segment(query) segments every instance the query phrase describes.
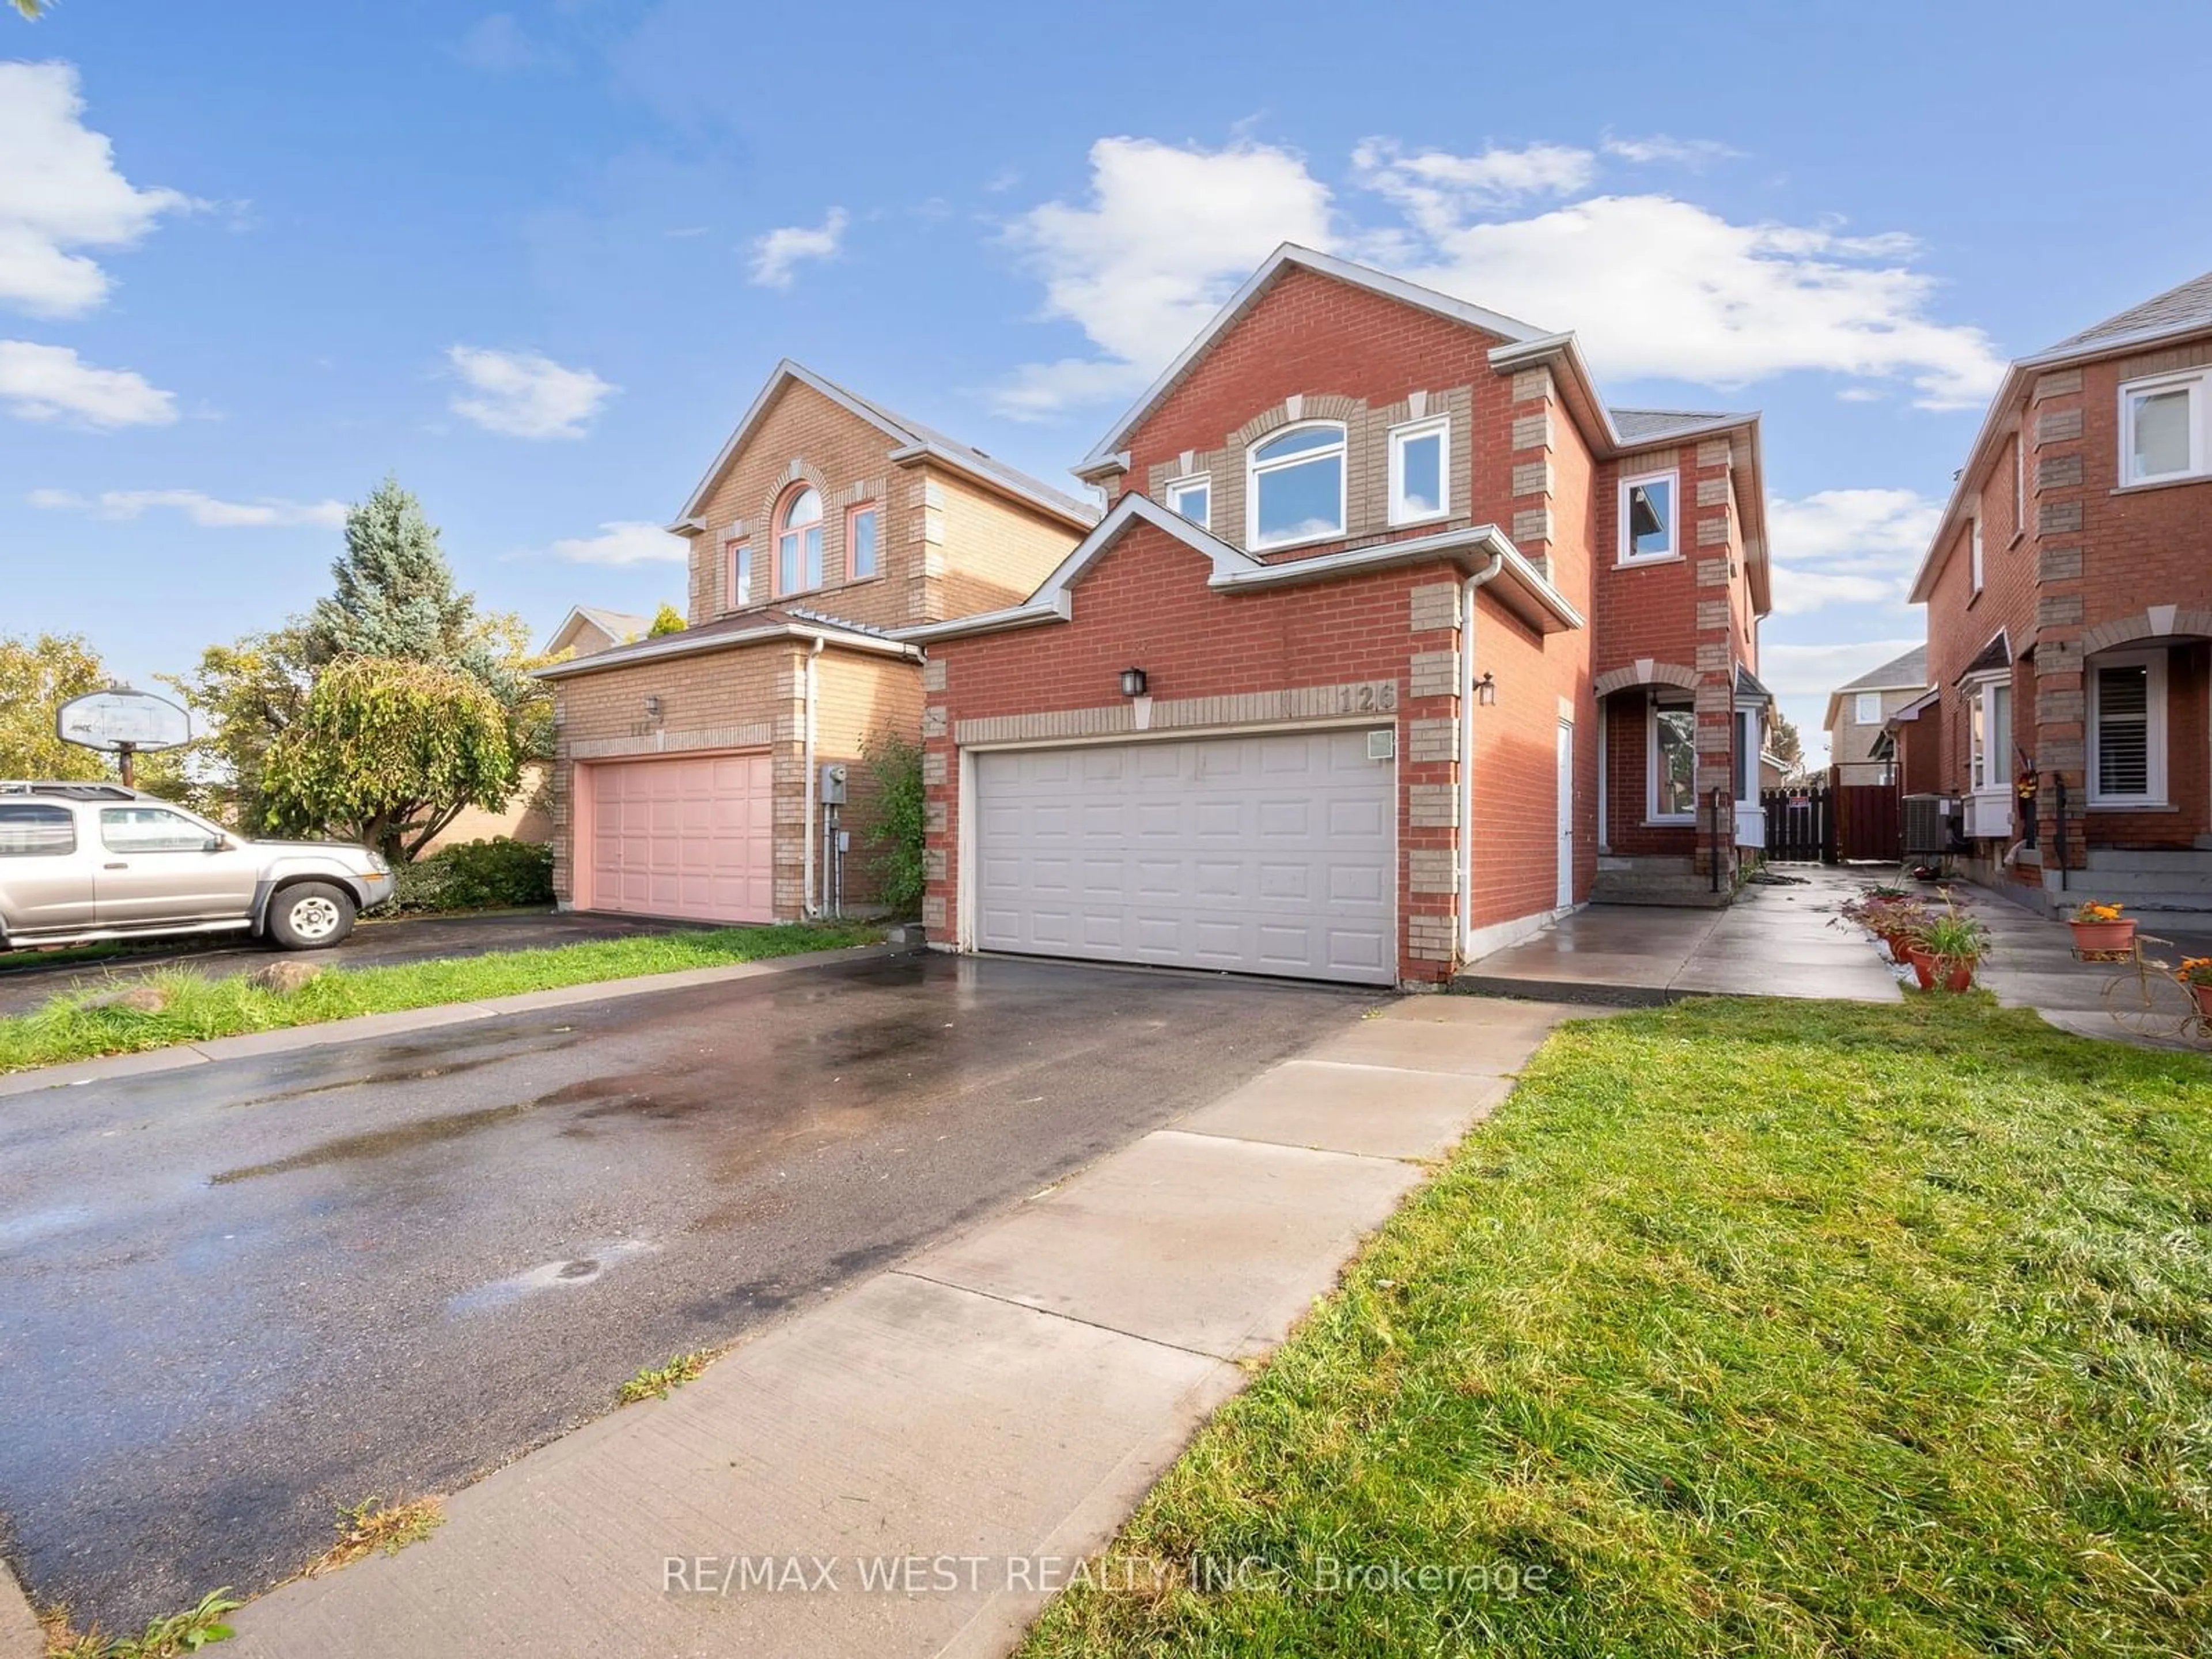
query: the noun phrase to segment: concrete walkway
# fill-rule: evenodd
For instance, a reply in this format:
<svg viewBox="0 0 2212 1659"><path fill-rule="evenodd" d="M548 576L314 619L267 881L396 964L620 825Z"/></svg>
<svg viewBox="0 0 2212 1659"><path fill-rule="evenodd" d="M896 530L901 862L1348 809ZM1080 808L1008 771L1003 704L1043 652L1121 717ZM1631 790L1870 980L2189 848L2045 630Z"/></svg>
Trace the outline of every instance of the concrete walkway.
<svg viewBox="0 0 2212 1659"><path fill-rule="evenodd" d="M1978 981L2005 1006L2034 1008L2049 1024L2076 1035L2164 1048L2204 1049L2188 995L2159 967L2080 962L2073 956L2071 931L2064 921L2044 918L1994 893L1961 884L1956 894L1991 933L1990 952L1978 969ZM2142 926L2142 953L2151 963L2177 964L2185 956L2212 954L2212 939L2201 933L2175 935L2156 922Z"/></svg>
<svg viewBox="0 0 2212 1659"><path fill-rule="evenodd" d="M668 1400L622 1410L455 1494L444 1528L428 1542L273 1593L238 1615L238 1656L359 1656L986 1655L1005 1653L1077 1559L1103 1543L1206 1415L1243 1385L1249 1359L1278 1344L1357 1248L1462 1133L1507 1094L1515 1072L1560 1018L1591 1010L1434 996L1403 1000L964 1237L939 1246L738 1347Z"/></svg>
<svg viewBox="0 0 2212 1659"><path fill-rule="evenodd" d="M1569 915L1527 940L1475 961L1455 979L1455 988L1485 994L1653 1006L1693 995L1749 994L1882 1002L1898 1000L1899 987L1863 930L1832 925L1841 903L1856 895L1872 878L1857 872L1792 866L1778 873L1793 878L1790 885L1748 884L1733 906L1718 911L1596 904Z"/></svg>

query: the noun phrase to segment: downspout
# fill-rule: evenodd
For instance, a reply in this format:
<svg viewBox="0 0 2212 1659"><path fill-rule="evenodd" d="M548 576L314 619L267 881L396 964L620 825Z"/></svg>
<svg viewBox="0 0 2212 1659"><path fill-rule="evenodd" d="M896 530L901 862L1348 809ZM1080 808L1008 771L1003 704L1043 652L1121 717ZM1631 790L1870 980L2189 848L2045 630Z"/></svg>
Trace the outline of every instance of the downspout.
<svg viewBox="0 0 2212 1659"><path fill-rule="evenodd" d="M1474 647L1477 590L1496 578L1504 569L1504 555L1492 551L1487 568L1466 578L1462 596L1462 634L1464 663L1461 677L1460 811L1461 842L1457 875L1460 945L1462 959L1468 954L1473 935L1473 895L1474 711L1476 707Z"/></svg>
<svg viewBox="0 0 2212 1659"><path fill-rule="evenodd" d="M802 915L810 921L818 915L815 895L816 750L817 736L817 661L823 648L823 639L818 635L814 636L806 657L804 672L803 817Z"/></svg>

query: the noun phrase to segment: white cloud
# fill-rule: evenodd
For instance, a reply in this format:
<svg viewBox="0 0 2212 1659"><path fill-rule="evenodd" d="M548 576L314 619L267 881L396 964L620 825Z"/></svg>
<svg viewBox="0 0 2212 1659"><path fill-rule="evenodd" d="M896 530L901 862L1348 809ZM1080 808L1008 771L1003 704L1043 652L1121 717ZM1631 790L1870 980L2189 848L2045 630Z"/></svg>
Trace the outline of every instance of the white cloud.
<svg viewBox="0 0 2212 1659"><path fill-rule="evenodd" d="M566 61L562 54L531 36L513 14L501 12L483 15L462 35L453 48L457 58L471 66L494 74L516 73L535 69L562 66Z"/></svg>
<svg viewBox="0 0 2212 1659"><path fill-rule="evenodd" d="M1146 139L1114 137L1092 145L1090 204L1047 203L1024 214L1009 228L1008 239L1046 284L1045 315L1077 322L1101 356L1025 365L992 398L1001 414L1039 418L1073 404L1103 401L1140 389L1209 319L1255 265L1283 240L1326 246L1331 240L1328 190L1290 151L1248 143L1218 151L1180 148Z"/></svg>
<svg viewBox="0 0 2212 1659"><path fill-rule="evenodd" d="M17 418L40 422L63 420L104 429L137 425L167 425L178 419L173 393L155 388L136 372L99 368L82 362L73 349L20 341L0 341L0 404Z"/></svg>
<svg viewBox="0 0 2212 1659"><path fill-rule="evenodd" d="M1908 489L1860 489L1824 490L1800 499L1774 498L1768 507L1769 544L1774 564L1772 590L1777 614L1807 614L1838 604L1904 605L1911 580L1942 516L1942 505Z"/></svg>
<svg viewBox="0 0 2212 1659"><path fill-rule="evenodd" d="M584 427L605 400L619 389L588 370L567 368L538 353L506 351L456 344L447 349L448 361L471 395L454 397L450 404L454 413L490 431L531 439L573 438L584 436Z"/></svg>
<svg viewBox="0 0 2212 1659"><path fill-rule="evenodd" d="M307 503L266 496L250 502L228 501L191 489L104 491L94 498L56 489L31 491L27 501L40 508L83 512L103 520L135 520L151 508L180 512L193 523L204 527L343 526L348 510L345 503L333 500Z"/></svg>
<svg viewBox="0 0 2212 1659"><path fill-rule="evenodd" d="M822 226L811 228L793 226L775 228L756 239L750 279L756 285L787 289L793 285L797 264L805 259L830 259L839 252L849 216L842 207L830 207Z"/></svg>
<svg viewBox="0 0 2212 1659"><path fill-rule="evenodd" d="M1762 644L1757 675L1768 688L1782 696L1824 698L1838 686L1925 642L1918 636L1830 644Z"/></svg>
<svg viewBox="0 0 2212 1659"><path fill-rule="evenodd" d="M1640 137L1607 137L1601 147L1606 155L1638 164L1674 163L1697 170L1712 162L1741 156L1744 153L1718 141L1705 139L1678 139L1662 133Z"/></svg>
<svg viewBox="0 0 2212 1659"><path fill-rule="evenodd" d="M1584 190L1596 178L1597 157L1589 149L1541 143L1519 149L1491 148L1476 155L1461 156L1433 150L1407 156L1392 139L1370 138L1355 146L1352 159L1355 180L1396 204L1418 228L1431 235L1446 233L1471 214L1510 204L1528 197L1571 195Z"/></svg>
<svg viewBox="0 0 2212 1659"><path fill-rule="evenodd" d="M570 562L609 566L623 566L652 562L684 562L689 556L689 544L652 523L642 521L610 521L599 526L600 533L593 537L563 538L553 543L549 551L555 556Z"/></svg>
<svg viewBox="0 0 2212 1659"><path fill-rule="evenodd" d="M1598 152L1552 143L1460 156L1433 151L1408 154L1388 138L1365 140L1352 155L1352 181L1395 215L1383 222L1342 222L1330 190L1294 152L1244 141L1216 151L1119 137L1093 144L1090 201L1044 203L1015 221L1008 237L1046 284L1045 316L1075 321L1097 349L1095 356L1022 365L992 396L1001 413L1036 418L1138 391L1203 326L1229 293L1281 240L1346 250L1413 279L1542 327L1575 328L1600 374L1612 380L1662 377L1733 390L1785 372L1819 371L1875 386L1905 380L1923 407L1946 409L1977 404L2000 379L2003 365L1983 331L1931 317L1937 279L1911 267L1919 245L1905 233L1850 235L1838 223L1743 223L1662 193L1582 196L1529 216L1510 216L1514 204L1537 197L1577 197L1598 178ZM1652 161L1705 155L1711 141L1608 139L1608 154Z"/></svg>
<svg viewBox="0 0 2212 1659"><path fill-rule="evenodd" d="M40 317L70 317L89 311L106 299L110 278L95 261L74 249L126 249L145 235L163 213L186 210L191 199L173 190L135 187L116 170L108 138L83 126L84 106L76 68L65 63L0 63L0 301Z"/></svg>

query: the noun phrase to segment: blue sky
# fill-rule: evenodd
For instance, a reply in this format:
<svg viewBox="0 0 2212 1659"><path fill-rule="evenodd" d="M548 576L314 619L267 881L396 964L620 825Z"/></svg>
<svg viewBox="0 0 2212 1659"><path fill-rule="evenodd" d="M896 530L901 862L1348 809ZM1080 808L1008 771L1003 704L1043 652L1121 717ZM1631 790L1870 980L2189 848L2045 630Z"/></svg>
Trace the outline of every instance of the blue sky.
<svg viewBox="0 0 2212 1659"><path fill-rule="evenodd" d="M1583 338L1614 403L1764 410L1779 604L1764 634L1768 676L1811 739L1825 690L1918 637L1901 592L2000 364L2212 266L2212 218L2192 208L2206 153L2200 94L2212 56L2212 11L2182 3L2128 7L2130 40L2056 5L1321 6L1253 8L752 5L589 0L518 7L63 0L37 25L0 16L0 631L82 630L131 678L187 668L204 644L279 623L325 591L337 511L391 470L422 497L464 582L545 632L577 601L643 611L684 592L679 548L658 537L776 358L786 354L1054 481L1277 240L1316 240Z"/></svg>

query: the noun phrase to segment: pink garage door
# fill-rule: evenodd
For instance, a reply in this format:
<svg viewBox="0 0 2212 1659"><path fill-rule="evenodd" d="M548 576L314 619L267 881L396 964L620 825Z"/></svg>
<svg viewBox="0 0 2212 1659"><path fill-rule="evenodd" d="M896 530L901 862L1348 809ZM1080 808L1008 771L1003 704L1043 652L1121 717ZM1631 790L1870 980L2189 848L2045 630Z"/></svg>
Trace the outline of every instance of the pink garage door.
<svg viewBox="0 0 2212 1659"><path fill-rule="evenodd" d="M594 908L717 921L766 921L773 919L770 761L763 755L650 760L592 767L592 905Z"/></svg>

